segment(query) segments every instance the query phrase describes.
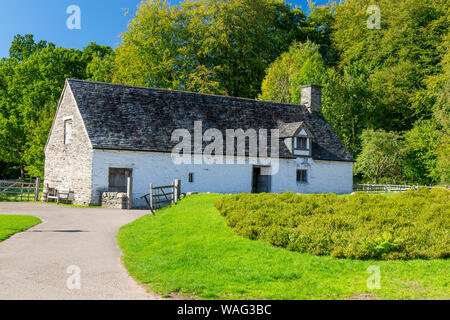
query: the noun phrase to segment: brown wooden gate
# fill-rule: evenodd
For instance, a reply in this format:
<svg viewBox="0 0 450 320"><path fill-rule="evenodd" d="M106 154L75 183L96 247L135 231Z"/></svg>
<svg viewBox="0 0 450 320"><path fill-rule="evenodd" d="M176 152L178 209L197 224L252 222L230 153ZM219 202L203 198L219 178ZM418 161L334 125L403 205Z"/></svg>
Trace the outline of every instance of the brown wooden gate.
<svg viewBox="0 0 450 320"><path fill-rule="evenodd" d="M181 181L176 179L172 185L160 186L153 186L153 184L150 184L150 193L139 198L144 198L149 208L154 215L154 211L159 209L162 207L172 204L180 199L181 191Z"/></svg>
<svg viewBox="0 0 450 320"><path fill-rule="evenodd" d="M17 200L22 201L38 201L40 186L40 177L32 180L0 180L0 199L5 200L13 201Z"/></svg>

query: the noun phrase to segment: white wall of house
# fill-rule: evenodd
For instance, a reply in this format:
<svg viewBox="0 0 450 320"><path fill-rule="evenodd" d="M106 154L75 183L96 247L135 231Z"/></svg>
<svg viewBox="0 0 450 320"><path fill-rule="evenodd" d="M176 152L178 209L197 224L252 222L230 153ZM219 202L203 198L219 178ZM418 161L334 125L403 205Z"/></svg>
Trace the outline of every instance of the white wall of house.
<svg viewBox="0 0 450 320"><path fill-rule="evenodd" d="M183 193L194 191L199 192L234 193L252 192L252 172L253 164L248 163L242 164L182 164L178 165L174 164L169 153L94 150L92 168L92 188L94 196L94 202L99 201L101 192L106 191L108 187L109 168L133 168L133 195L135 199L149 192L149 186L151 182L155 186L168 185L173 183L174 179L180 179ZM298 193L350 193L352 189L352 162L330 161L317 161L310 158L299 158L295 159L280 159L278 172L271 177L271 192L279 193L289 190ZM308 169L308 183L296 183L296 169ZM135 206L144 205L146 202L134 200ZM189 173L193 173L193 182L189 182Z"/></svg>
<svg viewBox="0 0 450 320"><path fill-rule="evenodd" d="M296 193L332 193L343 194L352 192L353 180L353 163L341 161L330 161L314 160L309 157L300 157L290 160L282 160L278 173L272 177L272 192L281 193L287 191L292 191ZM296 171L299 169L307 169L307 183L296 182Z"/></svg>

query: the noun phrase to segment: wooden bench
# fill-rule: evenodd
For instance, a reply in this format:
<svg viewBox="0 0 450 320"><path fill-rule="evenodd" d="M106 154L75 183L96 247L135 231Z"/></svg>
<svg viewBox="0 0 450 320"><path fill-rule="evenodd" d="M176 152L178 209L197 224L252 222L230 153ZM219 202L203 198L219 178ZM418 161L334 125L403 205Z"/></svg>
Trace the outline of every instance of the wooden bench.
<svg viewBox="0 0 450 320"><path fill-rule="evenodd" d="M48 194L46 200L46 202L49 202L50 199L52 199L56 201L57 201L58 197L57 196L57 190L54 188L48 188Z"/></svg>
<svg viewBox="0 0 450 320"><path fill-rule="evenodd" d="M49 188L47 199L47 202L51 199L55 200L58 205L61 201L66 203L74 200L74 192L70 190L64 190L66 189L58 190L54 188Z"/></svg>
<svg viewBox="0 0 450 320"><path fill-rule="evenodd" d="M61 190L57 191L57 193L58 198L57 201L58 204L61 201L65 201L63 202L67 203L74 200L74 192L70 190Z"/></svg>

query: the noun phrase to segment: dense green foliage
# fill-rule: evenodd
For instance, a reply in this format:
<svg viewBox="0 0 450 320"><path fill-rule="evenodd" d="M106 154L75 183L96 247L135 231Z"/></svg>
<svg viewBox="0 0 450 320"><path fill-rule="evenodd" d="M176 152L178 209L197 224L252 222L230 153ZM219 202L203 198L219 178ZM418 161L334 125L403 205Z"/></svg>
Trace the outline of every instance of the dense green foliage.
<svg viewBox="0 0 450 320"><path fill-rule="evenodd" d="M310 46L294 44L289 52L276 61L268 68L266 77L262 84L262 99L300 103L297 82L284 79L308 79L323 86L323 113L346 146L356 158L366 143L368 135L372 133L371 141L380 137L379 130L387 131L387 135L404 135L404 147L394 162L400 164L399 174L391 175L364 176L362 171L357 171L363 179L372 182L376 180L427 183L436 182L449 183L448 173L449 153L449 120L450 116L449 93L449 11L448 2L444 0L431 1L413 0L390 1L384 0L375 3L381 9L381 29L368 29L366 22L369 15L366 10L374 2L370 0L348 0L325 7L312 7L310 22L316 21L321 27L318 32L324 36L314 40L320 45L327 48L328 54L321 53L328 67L324 73L321 65L313 66L304 56L315 57L318 51L311 52ZM358 158L365 163L359 163L359 168L367 167L366 159L369 153ZM393 154L387 149L385 159ZM362 134L365 129L370 129L366 134Z"/></svg>
<svg viewBox="0 0 450 320"><path fill-rule="evenodd" d="M122 38L122 42L116 50L93 43L83 50L65 49L43 41L35 42L32 35L16 36L11 46L9 57L0 61L0 139L3 147L0 151L0 165L9 167L0 171L1 175L15 175L17 167L22 175L39 176L43 170L43 148L65 77L165 88L286 102L300 103L300 85L310 83L323 85L323 113L341 140L358 161L355 173L358 179L369 182L450 183L450 10L447 0L382 0L375 2L381 11L381 29L369 29L367 8L374 3L370 0L331 1L327 6L310 5L309 14L280 0L186 0L177 5L171 5L165 0L148 0L142 2ZM388 170L377 170L377 162L366 150L372 150L377 139L396 136L393 142L400 149L378 148L376 157L393 160Z"/></svg>
<svg viewBox="0 0 450 320"><path fill-rule="evenodd" d="M16 233L24 231L28 229L37 224L41 223L41 219L31 216L9 215L0 215L0 242L6 239L12 235Z"/></svg>
<svg viewBox="0 0 450 320"><path fill-rule="evenodd" d="M369 296L382 299L425 299L448 298L448 283L449 260L427 260L387 261L336 259L328 256L316 256L289 251L283 248L276 248L264 241L249 240L236 234L226 224L226 220L214 207L213 203L225 196L212 194L199 194L190 196L171 206L157 212L156 216L147 215L121 228L117 237L123 253L123 261L130 275L154 291L165 295L175 292L178 299L181 295L203 299L342 299ZM380 266L381 273L381 289L368 289L366 284L369 276L366 269L372 265Z"/></svg>
<svg viewBox="0 0 450 320"><path fill-rule="evenodd" d="M130 24L128 31L122 35L123 43L117 50L115 81L153 87L162 87L253 98L260 92L261 82L265 74L265 70L274 59L289 47L293 40L305 40L307 30L300 27L305 24L305 15L300 9L293 9L283 1L273 0L234 0L224 1L204 0L196 1L186 0L178 6L170 6L167 1L157 0L142 3Z"/></svg>
<svg viewBox="0 0 450 320"><path fill-rule="evenodd" d="M354 169L356 173L361 175L365 179L374 183L387 182L400 182L403 176L402 167L405 155L405 144L402 139L401 136L393 132L386 132L380 129L375 131L370 129L365 131L361 134L362 146L362 150L357 159Z"/></svg>
<svg viewBox="0 0 450 320"><path fill-rule="evenodd" d="M112 49L92 43L82 51L57 47L53 44L42 41L35 43L32 35L21 36L17 35L12 43L10 51L10 57L0 60L0 140L2 144L0 151L0 161L18 166L21 172L21 177L25 177L25 170L29 176L42 176L44 159L43 150L63 86L66 78L75 78L82 79L99 78L100 71L90 65L92 61L96 62L112 54Z"/></svg>
<svg viewBox="0 0 450 320"><path fill-rule="evenodd" d="M285 248L289 250L316 255L329 255L339 258L364 259L437 259L450 257L450 236L448 232L450 225L450 191L438 188L430 189L423 188L417 191L411 190L394 198L389 198L382 195L373 195L361 193L345 197L339 197L335 194L297 195L289 192L282 194L244 194L225 197L216 203L216 207L226 218L229 226L242 236L252 239L266 240L272 245Z"/></svg>
<svg viewBox="0 0 450 320"><path fill-rule="evenodd" d="M326 70L325 63L320 53L320 46L309 41L302 43L294 43L288 51L284 53L271 64L267 71L267 75L262 83L262 93L258 98L262 100L284 102L296 102L300 103L301 95L301 85L312 83L319 84L323 84L325 81Z"/></svg>

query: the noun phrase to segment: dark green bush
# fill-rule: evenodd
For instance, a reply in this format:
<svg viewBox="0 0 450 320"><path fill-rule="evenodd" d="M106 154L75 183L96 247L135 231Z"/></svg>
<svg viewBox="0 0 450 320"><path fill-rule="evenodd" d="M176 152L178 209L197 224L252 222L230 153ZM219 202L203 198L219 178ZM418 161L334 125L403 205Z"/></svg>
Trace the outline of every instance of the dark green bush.
<svg viewBox="0 0 450 320"><path fill-rule="evenodd" d="M218 201L215 205L222 215L226 217L229 226L239 234L247 238L265 240L275 246L283 247L289 250L319 255L329 255L339 258L366 259L437 259L450 257L450 191L438 188L429 189L423 188L417 191L412 190L390 198L383 195L375 195L362 193L346 196L338 196L334 194L300 195L289 192L282 194L242 194L227 196Z"/></svg>

